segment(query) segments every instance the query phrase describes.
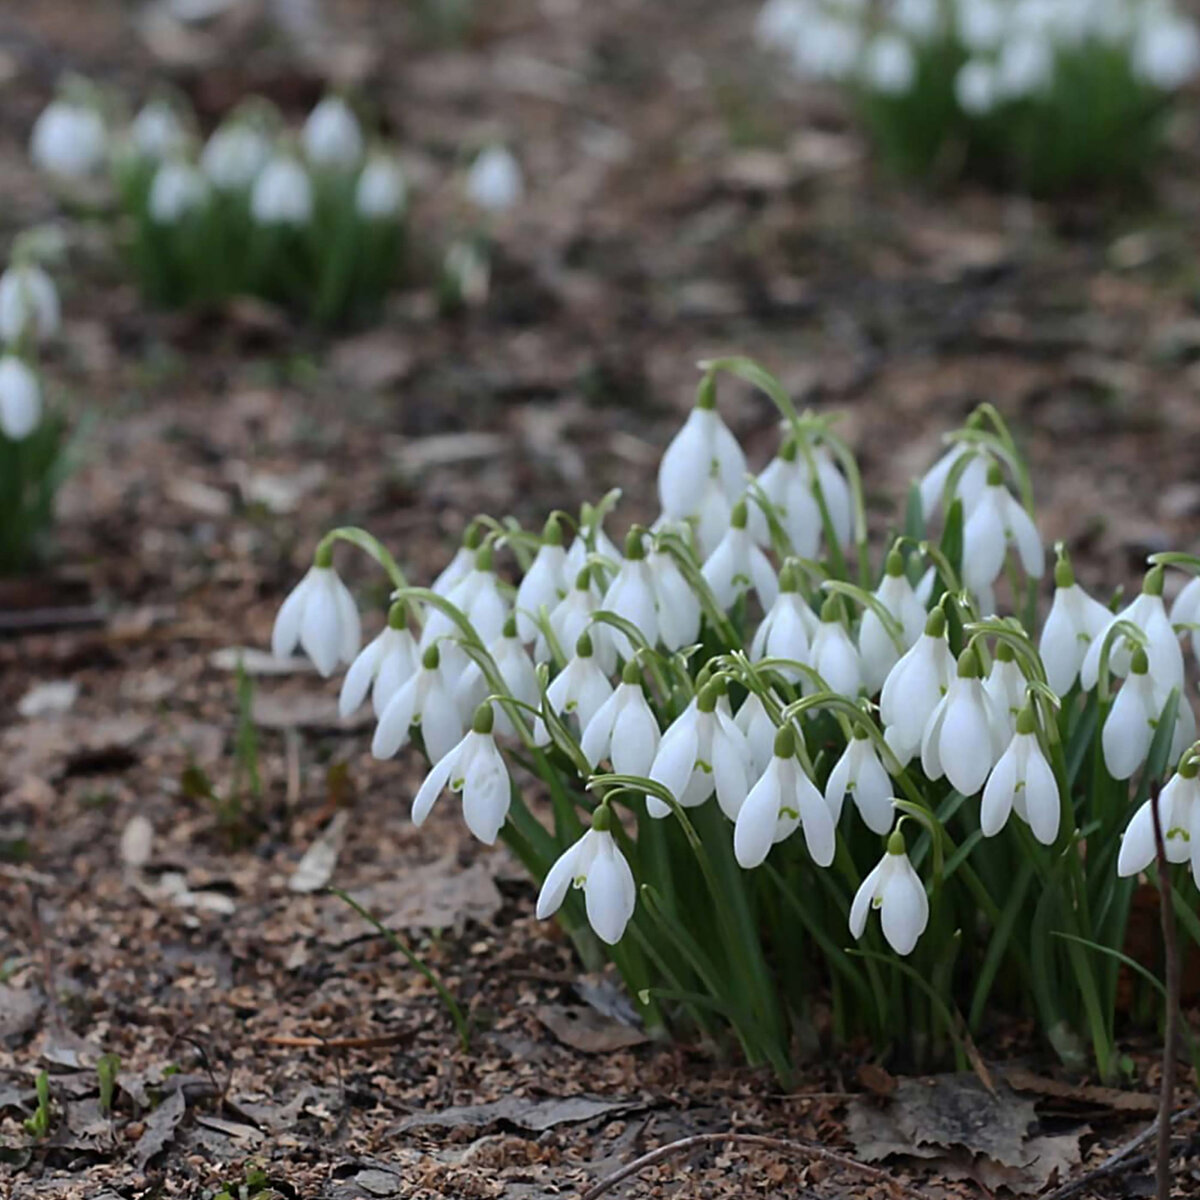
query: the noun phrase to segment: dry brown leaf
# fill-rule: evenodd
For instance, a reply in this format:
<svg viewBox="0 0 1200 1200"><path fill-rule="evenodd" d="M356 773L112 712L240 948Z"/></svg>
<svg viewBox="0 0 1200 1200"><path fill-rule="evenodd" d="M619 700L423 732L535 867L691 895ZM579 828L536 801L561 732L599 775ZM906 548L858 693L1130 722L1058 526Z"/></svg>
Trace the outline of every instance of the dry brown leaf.
<svg viewBox="0 0 1200 1200"><path fill-rule="evenodd" d="M628 1024L607 1018L586 1005L541 1005L535 1011L535 1017L559 1040L574 1049L591 1054L607 1053L646 1043L649 1039L644 1031Z"/></svg>

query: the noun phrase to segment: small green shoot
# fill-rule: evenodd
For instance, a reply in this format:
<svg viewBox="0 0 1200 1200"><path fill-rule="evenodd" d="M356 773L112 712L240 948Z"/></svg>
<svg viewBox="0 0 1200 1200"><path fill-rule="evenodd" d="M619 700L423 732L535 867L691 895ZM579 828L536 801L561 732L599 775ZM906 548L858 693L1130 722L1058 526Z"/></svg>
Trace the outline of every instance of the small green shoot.
<svg viewBox="0 0 1200 1200"><path fill-rule="evenodd" d="M48 1072L41 1071L36 1080L36 1090L38 1105L33 1115L24 1121L24 1128L33 1138L42 1139L48 1135L51 1125L51 1102Z"/></svg>
<svg viewBox="0 0 1200 1200"><path fill-rule="evenodd" d="M107 1117L112 1115L114 1097L120 1066L120 1057L111 1053L106 1053L99 1058L96 1066L99 1090L99 1106L101 1114Z"/></svg>

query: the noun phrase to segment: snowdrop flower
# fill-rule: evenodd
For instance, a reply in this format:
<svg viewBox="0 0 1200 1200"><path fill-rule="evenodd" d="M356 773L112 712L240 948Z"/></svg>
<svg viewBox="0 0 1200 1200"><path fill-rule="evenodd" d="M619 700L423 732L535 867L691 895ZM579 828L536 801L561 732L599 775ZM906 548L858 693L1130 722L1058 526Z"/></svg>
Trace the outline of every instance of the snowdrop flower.
<svg viewBox="0 0 1200 1200"><path fill-rule="evenodd" d="M407 606L401 601L392 605L385 628L359 652L347 672L339 697L339 713L344 719L359 709L370 691L374 714L379 718L394 694L419 670L420 654L417 643L409 629Z"/></svg>
<svg viewBox="0 0 1200 1200"><path fill-rule="evenodd" d="M1138 646L1132 653L1129 672L1125 682L1118 692L1102 730L1102 748L1107 769L1115 780L1129 779L1146 759L1166 698L1160 698L1149 670L1149 661L1145 650Z"/></svg>
<svg viewBox="0 0 1200 1200"><path fill-rule="evenodd" d="M702 573L718 604L725 609L731 608L740 596L753 587L763 608L770 609L776 598L778 585L773 568L763 551L754 541L747 528L748 512L746 501L742 498L733 508L728 531L704 563Z"/></svg>
<svg viewBox="0 0 1200 1200"><path fill-rule="evenodd" d="M720 683L712 682L705 686L663 735L649 772L649 778L665 787L682 807L695 807L705 802L715 791L721 810L734 821L749 789L749 748L744 735L731 718L722 699ZM659 797L647 796L647 812L656 819L667 816L671 810Z"/></svg>
<svg viewBox="0 0 1200 1200"><path fill-rule="evenodd" d="M537 708L540 698L540 690L535 668L518 633L515 614L509 614L500 636L491 642L487 648L496 666L507 693L517 701L533 709ZM488 691L487 681L479 664L472 659L464 668L455 687L455 697L461 713L470 713L486 699ZM517 737L517 727L502 703L496 718L498 735Z"/></svg>
<svg viewBox="0 0 1200 1200"><path fill-rule="evenodd" d="M959 107L968 116L985 117L997 107L999 89L994 66L990 62L974 58L967 61L956 74L954 84L955 97Z"/></svg>
<svg viewBox="0 0 1200 1200"><path fill-rule="evenodd" d="M779 578L779 593L760 624L751 643L750 652L751 660L757 662L767 658L789 659L807 665L811 663L810 646L818 631L820 623L798 590L799 568L790 561L784 565ZM780 667L780 674L794 684L802 678L802 672L793 667Z"/></svg>
<svg viewBox="0 0 1200 1200"><path fill-rule="evenodd" d="M1170 612L1170 621L1173 626L1191 626L1190 635L1194 654L1200 662L1200 576L1196 576L1186 585L1175 599Z"/></svg>
<svg viewBox="0 0 1200 1200"><path fill-rule="evenodd" d="M61 323L59 300L57 290L51 278L41 267L31 263L14 263L0 277L0 342L11 345L28 337L37 342L47 341L58 334Z"/></svg>
<svg viewBox="0 0 1200 1200"><path fill-rule="evenodd" d="M756 17L754 28L755 41L765 49L789 51L803 32L810 14L805 0L767 0Z"/></svg>
<svg viewBox="0 0 1200 1200"><path fill-rule="evenodd" d="M252 123L242 120L235 120L220 127L212 134L201 153L200 166L214 187L221 191L239 191L249 188L266 163L271 153L270 143L266 135Z"/></svg>
<svg viewBox="0 0 1200 1200"><path fill-rule="evenodd" d="M1159 819L1167 862L1176 864L1190 861L1193 877L1200 887L1200 760L1188 755L1180 764L1177 772L1162 789L1158 799ZM1140 874L1155 862L1157 856L1151 800L1147 800L1136 810L1123 835L1118 858L1117 871L1123 877Z"/></svg>
<svg viewBox="0 0 1200 1200"><path fill-rule="evenodd" d="M501 635L508 613L508 604L500 590L499 581L493 569L493 552L491 544L485 541L475 553L473 565L450 590L445 599L457 608L472 626L481 641L486 645ZM427 647L444 638L456 635L459 630L452 618L444 612L435 611L429 614L422 632L421 645Z"/></svg>
<svg viewBox="0 0 1200 1200"><path fill-rule="evenodd" d="M795 753L795 737L790 727L784 726L776 734L772 759L765 772L747 795L736 815L734 834L735 857L743 868L749 869L761 865L774 844L785 839L801 825L808 851L814 862L825 868L833 861L836 839L833 816L820 792L804 770Z"/></svg>
<svg viewBox="0 0 1200 1200"><path fill-rule="evenodd" d="M388 154L376 153L369 158L358 179L355 192L355 208L360 217L368 221L391 221L401 216L407 205L407 186L403 171L398 161Z"/></svg>
<svg viewBox="0 0 1200 1200"><path fill-rule="evenodd" d="M600 607L600 600L592 585L595 567L585 566L576 576L571 588L550 613L549 619L550 629L559 647L565 649L575 645L581 635L591 627L593 613ZM611 674L616 664L616 652L612 640L605 637L597 639L595 652L598 664L604 674ZM547 662L552 657L548 639L539 632L534 652L537 662Z"/></svg>
<svg viewBox="0 0 1200 1200"><path fill-rule="evenodd" d="M918 41L930 40L939 33L942 25L942 8L939 0L894 0L890 12L891 20L898 29Z"/></svg>
<svg viewBox="0 0 1200 1200"><path fill-rule="evenodd" d="M988 468L987 483L982 494L968 515L963 534L963 583L975 593L988 592L1002 571L1009 542L1015 546L1025 571L1031 578L1040 578L1044 568L1044 552L1039 534L1029 514L1004 486L1002 471L998 464L992 463Z"/></svg>
<svg viewBox="0 0 1200 1200"><path fill-rule="evenodd" d="M544 609L548 617L566 593L566 552L563 546L561 527L557 516L550 516L544 527L541 543L517 590L515 604L518 631L525 641L532 642L538 637L537 615Z"/></svg>
<svg viewBox="0 0 1200 1200"><path fill-rule="evenodd" d="M1009 38L1003 46L997 64L996 75L999 92L1005 98L1022 99L1045 91L1053 81L1054 69L1054 55L1051 45L1040 35L1029 34Z"/></svg>
<svg viewBox="0 0 1200 1200"><path fill-rule="evenodd" d="M582 507L579 532L568 549L565 566L565 578L571 579L588 564L589 556L595 554L611 563L614 570L619 566L622 555L603 528L602 520L597 520L593 507L585 503Z"/></svg>
<svg viewBox="0 0 1200 1200"><path fill-rule="evenodd" d="M902 653L912 647L922 634L927 616L924 606L905 575L903 556L894 549L887 557L883 579L873 594L885 611L890 614L900 628L901 645L897 646L878 613L871 606L865 609L860 623L858 643L865 688L869 695L878 692Z"/></svg>
<svg viewBox="0 0 1200 1200"><path fill-rule="evenodd" d="M136 115L130 126L130 138L134 151L141 157L156 161L161 161L183 152L187 144L187 131L172 105L163 100L152 100L143 106Z"/></svg>
<svg viewBox="0 0 1200 1200"><path fill-rule="evenodd" d="M457 746L464 733L464 723L453 694L453 687L445 669L439 647L435 645L425 650L418 670L394 693L381 714L372 740L371 754L378 759L391 758L408 743L411 727L419 726L427 756L432 763L438 763Z"/></svg>
<svg viewBox="0 0 1200 1200"><path fill-rule="evenodd" d="M353 598L332 567L332 552L319 547L313 565L284 601L277 615L272 634L272 653L279 658L290 656L299 645L323 677L329 677L340 663L350 664L358 654L361 641L361 623Z"/></svg>
<svg viewBox="0 0 1200 1200"><path fill-rule="evenodd" d="M1114 617L1109 609L1091 597L1077 584L1069 561L1062 556L1055 568L1055 594L1041 634L1039 650L1046 672L1048 685L1061 697L1065 696L1077 679L1082 665L1093 642L1102 637Z"/></svg>
<svg viewBox="0 0 1200 1200"><path fill-rule="evenodd" d="M987 677L984 682L984 688L991 700L995 711L1005 732L1005 742L1010 738L1015 730L1018 716L1026 704L1028 682L1016 660L1015 653L1007 643L1000 641Z"/></svg>
<svg viewBox="0 0 1200 1200"><path fill-rule="evenodd" d="M895 34L885 33L874 37L867 46L863 69L867 81L871 88L884 95L895 96L907 94L911 89L915 80L917 67L915 56L907 39Z"/></svg>
<svg viewBox="0 0 1200 1200"><path fill-rule="evenodd" d="M462 794L464 820L473 835L488 846L494 844L507 815L511 797L511 787L506 767L492 735L493 717L491 706L484 703L477 711L470 731L435 763L418 791L412 806L413 825L422 826L444 787Z"/></svg>
<svg viewBox="0 0 1200 1200"><path fill-rule="evenodd" d="M613 613L633 625L642 635L649 646L654 647L659 639L657 604L654 585L654 576L647 561L642 530L635 525L626 540L624 557L601 602L601 610ZM608 641L619 656L627 660L633 657L634 648L629 637L622 631L608 625L597 631L598 639Z"/></svg>
<svg viewBox="0 0 1200 1200"><path fill-rule="evenodd" d="M478 523L472 522L465 530L461 544L448 564L430 585L430 589L438 595L447 597L460 581L468 575L475 565L476 555L484 540L484 532Z"/></svg>
<svg viewBox="0 0 1200 1200"><path fill-rule="evenodd" d="M734 718L734 723L745 737L750 759L750 777L759 778L770 763L777 729L759 695L754 692L749 692Z"/></svg>
<svg viewBox="0 0 1200 1200"><path fill-rule="evenodd" d="M806 466L799 461L798 443L794 437L788 437L779 452L758 477L758 486L771 505L791 544L792 551L801 558L815 558L821 541L822 525L820 510L812 490L812 477ZM770 545L770 526L760 505L756 504L750 514L750 528L757 543L765 547Z"/></svg>
<svg viewBox="0 0 1200 1200"><path fill-rule="evenodd" d="M208 185L204 175L188 162L172 160L161 163L152 180L148 201L148 212L154 222L165 225L175 224L185 216L203 205L207 198Z"/></svg>
<svg viewBox="0 0 1200 1200"><path fill-rule="evenodd" d="M0 434L13 441L20 441L33 432L40 422L42 410L41 386L35 371L18 356L10 353L0 356Z"/></svg>
<svg viewBox="0 0 1200 1200"><path fill-rule="evenodd" d="M511 209L519 203L525 190L520 167L512 153L503 146L493 145L483 150L476 158L468 174L466 185L466 194L469 201L486 213L499 214Z"/></svg>
<svg viewBox="0 0 1200 1200"><path fill-rule="evenodd" d="M254 182L250 200L251 215L262 226L298 226L306 224L311 219L313 206L312 184L307 171L298 160L285 153L278 153L266 163Z"/></svg>
<svg viewBox="0 0 1200 1200"><path fill-rule="evenodd" d="M846 793L850 794L865 824L876 834L886 834L891 828L894 815L892 800L894 791L890 777L881 762L872 738L862 726L856 726L847 747L830 773L825 790L825 800L835 823L839 819Z"/></svg>
<svg viewBox="0 0 1200 1200"><path fill-rule="evenodd" d="M945 776L955 790L965 796L971 796L980 791L1004 747L1004 721L983 686L977 652L970 645L959 657L956 675L928 722L921 743L921 764L926 776L933 781Z"/></svg>
<svg viewBox="0 0 1200 1200"><path fill-rule="evenodd" d="M593 769L604 759L611 760L614 773L647 777L656 755L660 741L660 729L642 688L640 671L634 662L625 665L621 683L596 712L583 731L580 748Z"/></svg>
<svg viewBox="0 0 1200 1200"><path fill-rule="evenodd" d="M539 919L545 919L558 910L572 885L584 891L587 919L596 935L611 946L619 942L635 910L636 888L632 873L611 832L613 818L607 806L602 804L594 813L592 828L554 863L544 881L538 898L536 911Z"/></svg>
<svg viewBox="0 0 1200 1200"><path fill-rule="evenodd" d="M858 695L863 686L862 664L859 653L842 620L843 607L840 597L830 596L824 604L819 625L810 650L811 665L834 693L852 698ZM809 682L804 689L810 692L815 685Z"/></svg>
<svg viewBox="0 0 1200 1200"><path fill-rule="evenodd" d="M35 166L49 174L71 180L83 179L96 173L104 162L107 150L105 125L99 111L89 104L60 99L52 101L36 120L32 133L30 151Z"/></svg>
<svg viewBox="0 0 1200 1200"><path fill-rule="evenodd" d="M820 10L810 13L803 37L793 45L793 67L802 75L833 80L843 80L851 74L859 55L862 37L858 22L825 15Z"/></svg>
<svg viewBox="0 0 1200 1200"><path fill-rule="evenodd" d="M1006 28L1006 15L1004 5L997 0L959 0L957 7L958 36L967 50L975 54L986 54L998 48L1004 39Z"/></svg>
<svg viewBox="0 0 1200 1200"><path fill-rule="evenodd" d="M700 601L684 577L671 553L665 550L655 550L647 557L656 601L659 639L668 651L673 652L695 642L699 635L702 616Z"/></svg>
<svg viewBox="0 0 1200 1200"><path fill-rule="evenodd" d="M343 171L355 168L364 154L364 141L360 123L350 106L341 97L329 96L321 100L310 113L301 131L301 143L306 158L315 168Z"/></svg>
<svg viewBox="0 0 1200 1200"><path fill-rule="evenodd" d="M1080 667L1080 681L1084 690L1089 690L1097 685L1103 644L1118 621L1126 621L1141 630L1146 637L1150 676L1165 698L1171 688L1182 688L1184 677L1184 659L1177 635L1170 622L1162 597L1164 568L1155 566L1145 575L1142 592L1118 614L1109 616L1104 626L1094 637ZM1117 638L1111 648L1108 663L1111 674L1124 677L1129 670L1133 650L1125 638Z"/></svg>
<svg viewBox="0 0 1200 1200"><path fill-rule="evenodd" d="M730 507L737 499L745 486L746 464L742 449L717 412L715 406L715 393L710 389L703 389L685 423L669 444L660 463L658 478L658 493L663 514L672 521L682 521L698 518L704 505L705 493L711 482Z"/></svg>
<svg viewBox="0 0 1200 1200"><path fill-rule="evenodd" d="M1200 34L1192 21L1161 8L1141 22L1132 46L1131 63L1135 75L1143 82L1162 91L1172 91L1184 85L1195 76L1200 66Z"/></svg>
<svg viewBox="0 0 1200 1200"><path fill-rule="evenodd" d="M1057 837L1060 823L1061 807L1058 783L1041 747L1038 735L1036 717L1031 706L1027 705L1021 709L1011 741L992 771L983 793L980 816L981 829L985 837L991 837L1000 832L1012 811L1028 824L1036 839L1044 845L1052 845Z"/></svg>
<svg viewBox="0 0 1200 1200"><path fill-rule="evenodd" d="M581 732L589 726L596 714L613 693L613 687L594 655L592 638L585 632L578 638L575 655L549 685L546 694L546 701L550 709L564 720L575 714ZM550 740L550 734L542 718L538 718L533 731L536 745L547 745Z"/></svg>
<svg viewBox="0 0 1200 1200"><path fill-rule="evenodd" d="M903 835L898 830L889 837L886 854L864 880L853 900L849 917L850 932L857 940L862 938L871 909L879 909L884 937L898 955L907 956L913 949L929 920L929 903L925 888L907 856Z"/></svg>
<svg viewBox="0 0 1200 1200"><path fill-rule="evenodd" d="M941 504L946 486L959 463L964 463L957 478L954 495L962 501L964 511L969 513L982 495L987 483L990 462L986 456L967 443L957 442L928 470L918 483L923 517L927 522Z"/></svg>
<svg viewBox="0 0 1200 1200"><path fill-rule="evenodd" d="M884 682L880 698L880 716L885 728L885 741L903 766L918 752L925 726L947 691L956 665L945 637L946 621L942 609L934 609L929 615L923 633L911 649L901 657Z"/></svg>

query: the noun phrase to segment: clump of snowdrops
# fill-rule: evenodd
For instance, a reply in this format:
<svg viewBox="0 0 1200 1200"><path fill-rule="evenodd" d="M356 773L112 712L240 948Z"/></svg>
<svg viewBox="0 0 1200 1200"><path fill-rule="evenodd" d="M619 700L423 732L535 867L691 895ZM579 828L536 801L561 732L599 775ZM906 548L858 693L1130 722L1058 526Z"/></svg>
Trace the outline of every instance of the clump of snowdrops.
<svg viewBox="0 0 1200 1200"><path fill-rule="evenodd" d="M144 294L155 304L171 306L217 302L236 294L255 294L300 312L323 325L374 316L401 266L408 198L405 178L393 146L369 143L360 120L347 101L333 94L318 102L299 131L286 130L277 111L258 98L239 106L201 146L192 114L181 99L164 94L151 99L120 129L105 121L100 106L78 98L78 89L52 102L36 124L30 147L35 162L57 180L111 171L127 230L131 256Z"/></svg>
<svg viewBox="0 0 1200 1200"><path fill-rule="evenodd" d="M999 412L984 404L909 493L898 529L877 548L869 545L859 468L828 415L797 411L779 382L749 361L735 358L704 364L695 407L663 456L657 482L662 514L652 527L631 526L619 547L608 534L616 492L574 517L556 511L537 532L480 515L442 574L427 587L411 585L390 553L363 529L336 528L318 544L312 568L282 604L273 632L275 654L302 648L325 677L347 666L339 704L347 715L369 701L378 720L370 750L384 760L416 743L431 767L411 806L418 826L445 792L460 793L464 823L484 844L505 841L539 885L538 916L557 914L587 963L611 960L649 1023L719 1039L731 1031L747 1058L787 1075L794 1040L812 1035L820 1008L838 1040L864 1036L912 1065L966 1054L970 1037L995 1013L1031 1018L1065 1061L1119 1074L1117 986L1132 894L1156 858L1148 798L1158 783L1172 889L1184 929L1200 942L1192 879L1200 880L1200 760L1181 635L1199 652L1200 579L1190 579L1167 612L1166 580L1200 570L1200 558L1157 555L1132 601L1088 595L1060 546L1048 586L1027 468ZM759 388L777 404L783 428L777 456L756 474L717 411L717 379L730 374ZM340 541L371 555L396 589L382 630L363 645L358 607L333 566Z"/></svg>
<svg viewBox="0 0 1200 1200"><path fill-rule="evenodd" d="M41 350L60 333L60 298L53 280L39 260L43 240L33 233L16 238L9 267L0 275L0 574L14 573L28 567L40 551L53 518L54 497L66 471L66 421L62 414L46 404L44 383L39 364Z"/></svg>
<svg viewBox="0 0 1200 1200"><path fill-rule="evenodd" d="M884 157L901 170L919 176L963 172L1044 193L1109 180L1125 180L1141 171L1160 147L1162 130L1174 96L1200 69L1200 31L1167 0L892 0L875 6L863 0L767 0L756 23L760 42L787 55L797 73L843 84L853 95L862 120Z"/></svg>

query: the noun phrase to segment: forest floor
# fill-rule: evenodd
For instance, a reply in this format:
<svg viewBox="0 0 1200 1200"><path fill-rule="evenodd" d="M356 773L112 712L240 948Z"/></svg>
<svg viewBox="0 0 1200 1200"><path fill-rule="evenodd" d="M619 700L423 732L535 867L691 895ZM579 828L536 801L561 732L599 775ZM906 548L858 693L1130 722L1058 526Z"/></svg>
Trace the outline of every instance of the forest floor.
<svg viewBox="0 0 1200 1200"><path fill-rule="evenodd" d="M535 529L546 512L623 488L622 519L653 519L656 460L692 401L698 359L734 352L758 358L804 403L836 412L864 471L873 522L883 527L948 430L982 399L1001 408L1030 452L1044 536L1072 545L1083 581L1135 581L1148 551L1200 548L1200 115L1181 127L1152 192L1043 205L962 188L926 194L878 174L834 98L802 93L752 48L753 3L521 0L486 10L465 41L434 45L407 5L369 0L327 5L331 34L305 55L252 23L197 46L135 24L140 5L31 0L0 12L0 224L5 236L59 214L24 152L30 126L63 69L79 70L142 97L153 79L171 76L209 122L246 92L263 91L300 115L331 70L360 84L399 140L418 195L412 233L418 260L444 243L462 148L504 137L527 171L529 201L502 231L494 289L485 308L445 320L426 282L399 291L377 329L323 337L255 304L197 316L145 312L92 219L66 221L65 333L50 370L58 393L95 413L82 464L63 493L55 563L40 577L0 583L0 1195L97 1199L264 1190L289 1198L571 1196L646 1150L684 1136L734 1130L814 1145L863 1160L861 1129L897 1084L860 1046L803 1060L792 1091L703 1047L657 1043L629 1025L612 980L583 976L564 937L533 917L534 888L510 856L475 844L448 803L417 831L406 813L422 770L414 755L380 764L366 754L365 719L338 720L333 684L264 656L276 607L332 524L367 525L419 582L439 571L473 513L511 514ZM1154 1038L1130 1036L1134 1078L1118 1092L1067 1079L1024 1028L993 1030L980 1049L1045 1144L1040 1173L996 1163L950 1135L884 1167L931 1197L1049 1191L1135 1137L1154 1116ZM608 1193L627 1197L878 1196L888 1188L851 1167L775 1148L715 1144L660 1162ZM337 897L295 890L297 866L316 843L326 848L325 875L409 937L469 1011L475 1032L465 1052L431 988ZM775 449L775 419L765 400L730 385L720 405L757 466ZM40 1144L22 1131L38 1070L49 1070L57 1126ZM1079 1196L1147 1196L1150 1176L1144 1153ZM1177 1196L1200 1195L1200 1126L1180 1123ZM101 1112L97 1063L119 1055L117 1105ZM345 570L368 612L382 590L357 561ZM951 1102L970 1081L939 1079Z"/></svg>

